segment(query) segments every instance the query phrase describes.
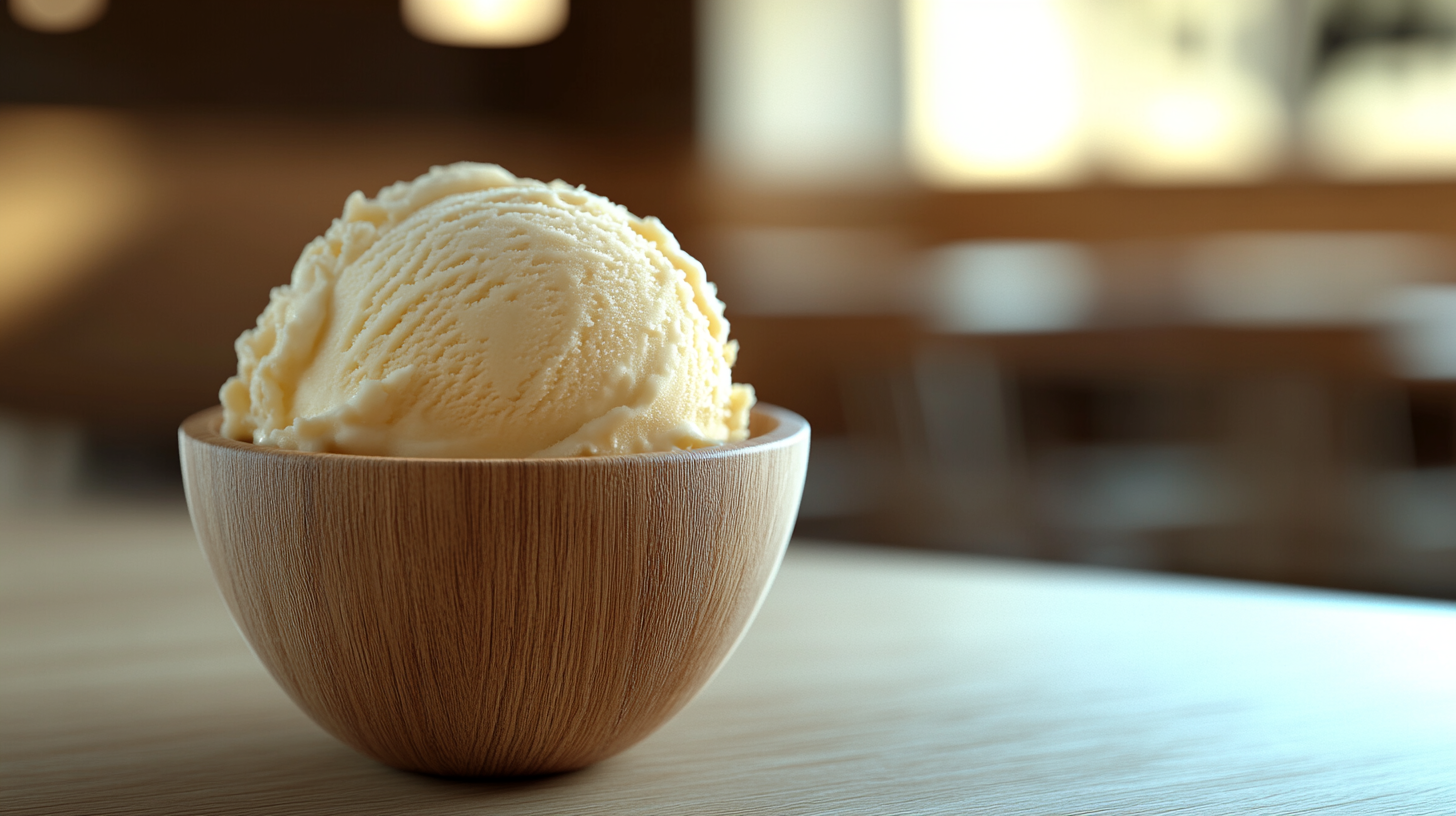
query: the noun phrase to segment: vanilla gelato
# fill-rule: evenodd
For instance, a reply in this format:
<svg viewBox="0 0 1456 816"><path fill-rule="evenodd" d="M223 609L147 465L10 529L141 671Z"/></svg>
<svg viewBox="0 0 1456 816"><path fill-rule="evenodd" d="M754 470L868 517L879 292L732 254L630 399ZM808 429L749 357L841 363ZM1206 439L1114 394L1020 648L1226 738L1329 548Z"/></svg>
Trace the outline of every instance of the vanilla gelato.
<svg viewBox="0 0 1456 816"><path fill-rule="evenodd" d="M730 379L736 352L720 303L702 268L655 218L638 218L612 202L565 183L519 179L495 165L459 163L386 188L373 200L356 191L327 232L304 248L289 285L276 288L256 325L237 340L238 373L221 388L225 436L258 444L299 450L421 457L542 457L631 453L702 447L745 438L753 390Z"/></svg>

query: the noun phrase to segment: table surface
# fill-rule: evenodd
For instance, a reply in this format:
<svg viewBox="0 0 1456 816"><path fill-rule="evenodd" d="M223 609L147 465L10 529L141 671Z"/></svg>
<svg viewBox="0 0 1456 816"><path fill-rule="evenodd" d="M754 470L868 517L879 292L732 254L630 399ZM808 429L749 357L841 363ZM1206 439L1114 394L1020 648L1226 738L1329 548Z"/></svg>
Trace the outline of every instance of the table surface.
<svg viewBox="0 0 1456 816"><path fill-rule="evenodd" d="M796 541L757 622L725 669L679 717L625 754L578 773L513 782L449 781L392 770L356 754L312 725L271 681L234 629L181 510L117 506L47 511L0 508L0 813L698 813L1131 814L1456 813L1456 604Z"/></svg>

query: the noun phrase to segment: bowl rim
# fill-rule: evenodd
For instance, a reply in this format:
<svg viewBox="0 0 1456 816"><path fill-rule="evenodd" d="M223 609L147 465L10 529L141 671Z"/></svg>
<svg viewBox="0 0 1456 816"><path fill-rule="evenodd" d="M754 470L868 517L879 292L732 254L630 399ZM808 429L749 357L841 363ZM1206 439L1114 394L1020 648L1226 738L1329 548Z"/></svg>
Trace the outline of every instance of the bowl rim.
<svg viewBox="0 0 1456 816"><path fill-rule="evenodd" d="M178 429L179 439L192 441L211 448L226 449L254 456L336 461L383 466L393 463L452 467L469 466L558 467L565 466L588 467L627 462L665 463L741 457L760 454L808 442L810 424L797 413L775 405L759 402L751 410L752 414L775 423L767 432L743 441L687 450L563 457L489 458L434 458L303 451L257 445L223 436L220 431L223 418L223 406L216 405L193 414L183 421Z"/></svg>

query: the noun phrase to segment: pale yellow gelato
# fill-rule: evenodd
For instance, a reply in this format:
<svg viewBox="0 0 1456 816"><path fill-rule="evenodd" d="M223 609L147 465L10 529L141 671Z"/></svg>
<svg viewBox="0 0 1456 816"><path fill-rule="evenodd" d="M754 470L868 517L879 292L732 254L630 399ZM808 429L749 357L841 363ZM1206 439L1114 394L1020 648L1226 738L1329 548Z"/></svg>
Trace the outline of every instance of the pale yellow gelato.
<svg viewBox="0 0 1456 816"><path fill-rule="evenodd" d="M517 178L495 165L459 163L386 188L373 200L354 192L328 231L305 248L287 286L277 287L256 325L237 340L238 373L223 386L224 434L238 440L298 450L423 457L540 457L632 453L701 447L744 439L753 390L730 379L737 349L714 288L699 265L655 218L636 218L619 205L560 181L548 183Z"/></svg>

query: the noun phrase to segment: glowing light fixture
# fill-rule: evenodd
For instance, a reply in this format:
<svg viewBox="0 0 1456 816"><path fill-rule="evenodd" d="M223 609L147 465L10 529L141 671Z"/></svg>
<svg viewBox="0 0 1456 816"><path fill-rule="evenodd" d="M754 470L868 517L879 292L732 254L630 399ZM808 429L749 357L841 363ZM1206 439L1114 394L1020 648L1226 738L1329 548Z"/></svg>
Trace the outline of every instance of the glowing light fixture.
<svg viewBox="0 0 1456 816"><path fill-rule="evenodd" d="M9 13L14 21L25 28L44 33L69 33L84 29L94 24L104 15L108 5L108 0L8 0Z"/></svg>
<svg viewBox="0 0 1456 816"><path fill-rule="evenodd" d="M1275 79L1281 3L1276 0L1125 0L1097 5L1096 14L1084 9L1082 19L1097 104L1095 134L1100 164L1120 179L1143 183L1229 183L1250 181L1270 174L1283 158L1287 127L1286 116Z"/></svg>
<svg viewBox="0 0 1456 816"><path fill-rule="evenodd" d="M1276 168L1282 156L1285 129L1282 111L1277 100L1254 85L1228 77L1208 76L1200 78L1173 78L1149 85L1139 97L1115 108L1113 115L1103 118L1101 146L1105 163L1120 178L1145 183L1171 183L1190 182L1217 183L1247 182L1266 176Z"/></svg>
<svg viewBox="0 0 1456 816"><path fill-rule="evenodd" d="M1308 143L1317 167L1333 177L1355 180L1393 179L1456 175L1456 55L1444 48L1409 46L1368 47L1338 63L1313 95L1305 112Z"/></svg>
<svg viewBox="0 0 1456 816"><path fill-rule="evenodd" d="M897 180L900 168L900 84L897 0L700 0L700 112L708 163L727 181L768 186L810 183L820 187L868 186Z"/></svg>
<svg viewBox="0 0 1456 816"><path fill-rule="evenodd" d="M1035 186L1077 181L1085 169L1086 153L1084 97L1067 0L908 0L904 6L908 102L907 147L913 169L928 183L947 186Z"/></svg>
<svg viewBox="0 0 1456 816"><path fill-rule="evenodd" d="M401 13L406 28L417 37L438 44L469 47L520 47L538 44L551 40L564 29L569 15L568 0L402 0Z"/></svg>

